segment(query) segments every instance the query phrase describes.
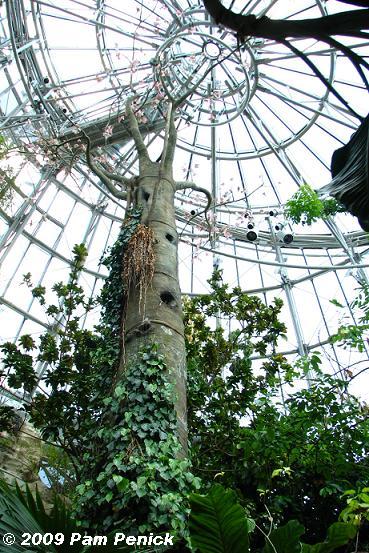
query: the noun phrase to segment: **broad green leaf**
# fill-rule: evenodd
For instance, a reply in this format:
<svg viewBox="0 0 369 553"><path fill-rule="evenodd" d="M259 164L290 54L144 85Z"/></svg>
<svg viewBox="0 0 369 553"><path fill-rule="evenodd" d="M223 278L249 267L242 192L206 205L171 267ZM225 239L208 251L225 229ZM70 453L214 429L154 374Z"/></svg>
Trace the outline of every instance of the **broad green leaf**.
<svg viewBox="0 0 369 553"><path fill-rule="evenodd" d="M190 497L191 509L189 524L191 542L194 549L202 553L249 553L248 525L244 509L241 506L237 501L236 495L233 491L224 489L221 485L214 485L207 495L192 494Z"/></svg>
<svg viewBox="0 0 369 553"><path fill-rule="evenodd" d="M300 536L305 532L304 526L295 520L291 520L285 525L273 531L270 535L263 550L263 553L280 553L300 553L301 549Z"/></svg>
<svg viewBox="0 0 369 553"><path fill-rule="evenodd" d="M314 545L302 544L301 553L331 553L341 546L345 545L356 536L357 531L357 527L348 523L338 522L331 525L328 529L326 541Z"/></svg>

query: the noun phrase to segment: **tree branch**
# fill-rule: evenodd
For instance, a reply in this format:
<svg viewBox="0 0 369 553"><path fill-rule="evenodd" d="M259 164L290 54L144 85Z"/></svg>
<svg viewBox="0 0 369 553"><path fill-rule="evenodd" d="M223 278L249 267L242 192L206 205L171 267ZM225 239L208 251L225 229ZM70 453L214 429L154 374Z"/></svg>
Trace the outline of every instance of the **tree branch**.
<svg viewBox="0 0 369 553"><path fill-rule="evenodd" d="M352 63L359 74L363 82L365 87L369 90L369 85L367 79L363 70L361 66L362 64L365 68L369 69L369 63L365 59L360 57L356 52L351 49L335 39L330 37L325 40L326 43L338 50L341 50L342 53L349 58ZM314 37L318 39L320 37Z"/></svg>
<svg viewBox="0 0 369 553"><path fill-rule="evenodd" d="M356 117L362 122L364 118L351 108L349 104L333 86L324 76L313 62L309 58L308 56L294 46L288 41L280 38L280 42L289 48L293 52L303 60L312 70L315 74L335 97L346 106L346 108Z"/></svg>
<svg viewBox="0 0 369 553"><path fill-rule="evenodd" d="M183 233L188 224L197 216L204 213L204 217L208 226L209 238L209 242L211 242L211 225L208 219L208 211L213 202L212 194L207 190L201 187L199 187L194 183L187 181L176 181L176 191L183 190L189 188L197 192L204 194L207 198L207 204L205 208L201 211L189 219L182 230L181 237Z"/></svg>
<svg viewBox="0 0 369 553"><path fill-rule="evenodd" d="M175 115L175 111L174 104L170 103L167 116L167 120L165 132L165 138L162 156L162 163L165 170L168 170L172 166L176 144L177 134L174 122Z"/></svg>
<svg viewBox="0 0 369 553"><path fill-rule="evenodd" d="M327 80L305 53L294 47L288 39L293 38L313 38L321 41L339 50L348 57L358 72L366 88L368 88L368 82L362 67L369 68L368 62L363 58L335 39L331 35L338 35L356 37L362 37L364 29L369 29L369 0L346 0L350 4L367 7L367 9L350 10L318 18L295 20L272 20L265 16L258 18L254 14L244 15L235 13L223 6L220 0L203 0L204 6L216 23L221 24L236 32L239 39L244 40L250 36L274 40L283 44L293 51L298 56L310 67L318 78L327 86L328 90L338 98L354 116L363 121L362 117L351 108L348 103Z"/></svg>
<svg viewBox="0 0 369 553"><path fill-rule="evenodd" d="M205 214L209 209L212 203L213 199L211 194L207 189L197 186L196 184L192 182L182 181L177 181L176 184L176 191L183 190L189 188L195 191L205 195L207 198L207 205L204 211L205 211Z"/></svg>
<svg viewBox="0 0 369 553"><path fill-rule="evenodd" d="M337 0L337 1L348 4L360 6L365 7L369 7L369 0Z"/></svg>
<svg viewBox="0 0 369 553"><path fill-rule="evenodd" d="M150 161L149 155L138 126L138 123L132 108L132 102L135 97L131 97L131 98L127 100L126 107L126 116L128 124L128 129L134 141L137 151L139 157L139 161Z"/></svg>
<svg viewBox="0 0 369 553"><path fill-rule="evenodd" d="M103 183L112 195L116 198L126 200L127 198L127 192L118 190L114 185L111 179L116 180L126 185L130 184L132 181L114 173L110 174L99 168L93 161L91 155L91 142L89 137L86 134L84 137L87 143L86 150L86 158L87 164L90 169ZM118 175L119 179L116 178Z"/></svg>
<svg viewBox="0 0 369 553"><path fill-rule="evenodd" d="M369 9L351 10L316 18L297 20L272 20L265 16L258 18L254 15L243 15L235 13L223 6L219 0L203 0L205 8L217 24L221 24L237 33L240 37L245 38L250 36L275 40L285 39L289 37L309 38L319 36L320 40L325 41L327 36L334 35L355 36L355 32L369 28ZM368 7L367 3L362 4L355 0L355 5L363 5Z"/></svg>

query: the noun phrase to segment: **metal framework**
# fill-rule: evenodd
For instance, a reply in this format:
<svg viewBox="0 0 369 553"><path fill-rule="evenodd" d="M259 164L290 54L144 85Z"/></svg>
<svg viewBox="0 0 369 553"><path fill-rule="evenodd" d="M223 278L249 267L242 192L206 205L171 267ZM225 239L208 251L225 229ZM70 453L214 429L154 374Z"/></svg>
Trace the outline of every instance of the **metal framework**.
<svg viewBox="0 0 369 553"><path fill-rule="evenodd" d="M262 296L267 303L276 295L285 299L284 317L292 332L283 348L286 355L303 355L322 345L333 370L365 361L368 352L361 355L339 351L327 341L337 328L340 311L329 301L334 298L347 307L348 321L356 321L350 306L358 284L367 284L369 240L351 216L341 215L310 227L292 226L284 218L284 203L302 183L309 182L315 189L329 182L329 161L333 150L346 142L358 124L353 115L332 96L301 59L275 41L250 39L240 50L233 34L212 24L198 0L125 0L124 6L117 0L66 0L60 4L42 0L10 0L0 10L0 127L20 152L13 157L16 180L12 204L0 209L0 296L3 340L16 338L25 332L37 335L51 324L22 283L22 275L31 271L34 284L44 286L67 277L74 243L85 241L90 252L82 283L94 296L106 275L100 264L101 256L117 235L124 212L122 207L78 158L70 172L67 164L56 166L42 158L36 146L42 135L66 143L82 128L107 162L129 176L137 161L122 116L127 97L139 93L141 100L140 125L153 156L161 147L164 124L162 105L163 97L185 97L178 114L178 150L175 162L176 177L193 180L211 191L215 200L211 215L214 224L210 235L204 220L202 198L193 193L179 193L177 208L183 293L205 293L213 265L222 265L225 281ZM316 40L296 40L297 45L320 69L326 79L364 116L367 94L346 58ZM333 8L334 3L303 0L296 9L292 0L257 0L246 2L224 0L233 9L273 17L318 17ZM348 46L361 55L368 55L369 41L354 41ZM94 324L94 313L83 322L87 325ZM287 232L293 239L283 239Z"/></svg>

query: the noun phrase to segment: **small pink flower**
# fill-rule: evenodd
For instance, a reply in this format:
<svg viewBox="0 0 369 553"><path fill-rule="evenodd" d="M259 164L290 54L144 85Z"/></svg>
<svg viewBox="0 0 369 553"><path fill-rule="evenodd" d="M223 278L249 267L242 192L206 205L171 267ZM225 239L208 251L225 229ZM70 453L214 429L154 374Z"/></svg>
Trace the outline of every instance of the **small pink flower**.
<svg viewBox="0 0 369 553"><path fill-rule="evenodd" d="M111 125L107 125L104 130L103 133L104 138L109 138L113 133L113 126Z"/></svg>

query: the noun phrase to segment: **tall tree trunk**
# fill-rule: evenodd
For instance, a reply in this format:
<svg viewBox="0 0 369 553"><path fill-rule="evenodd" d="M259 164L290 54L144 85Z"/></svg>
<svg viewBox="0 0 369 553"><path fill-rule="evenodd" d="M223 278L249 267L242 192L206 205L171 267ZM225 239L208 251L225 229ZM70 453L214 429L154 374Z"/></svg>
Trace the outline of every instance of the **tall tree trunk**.
<svg viewBox="0 0 369 553"><path fill-rule="evenodd" d="M174 121L175 105L169 105L166 117L166 125L163 148L160 163L151 161L132 108L132 99L127 101L126 110L126 119L129 132L135 144L139 162L139 175L131 180L115 173L109 173L94 163L90 151L91 143L87 136L86 160L91 170L98 176L113 195L127 201L127 217L130 207L142 209L141 226L132 237L124 254L123 265L123 280L127 291L121 324L122 343L118 372L118 380L124 378L123 374L128 363L134 362L138 352L151 343L158 343L176 391L175 404L179 439L182 447L182 455L187 455L186 373L186 357L180 287L178 277L178 236L176 228L174 200L175 191L189 188L207 197L206 213L212 202L211 193L191 182L174 182L172 169L176 142L176 131ZM151 243L153 253L142 251L145 235ZM142 289L142 278L145 272L150 274L150 284ZM135 255L138 250L141 256L136 265ZM142 233L143 242L140 243L140 236L138 232ZM118 189L113 181L120 183Z"/></svg>
<svg viewBox="0 0 369 553"><path fill-rule="evenodd" d="M143 346L150 342L158 343L174 384L176 393L175 405L177 416L179 437L184 455L187 451L186 383L186 357L180 287L178 277L178 237L176 229L174 204L175 184L173 180L171 166L163 170L162 164L145 159L140 164L140 170L135 189L133 205L142 208L141 223L153 231L154 268L151 282L142 295L137 288L137 281L131 284L128 294L124 325L124 363L131 362Z"/></svg>

